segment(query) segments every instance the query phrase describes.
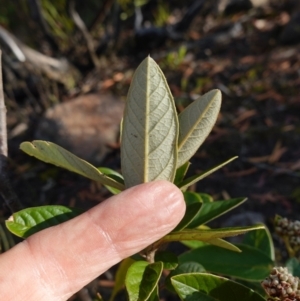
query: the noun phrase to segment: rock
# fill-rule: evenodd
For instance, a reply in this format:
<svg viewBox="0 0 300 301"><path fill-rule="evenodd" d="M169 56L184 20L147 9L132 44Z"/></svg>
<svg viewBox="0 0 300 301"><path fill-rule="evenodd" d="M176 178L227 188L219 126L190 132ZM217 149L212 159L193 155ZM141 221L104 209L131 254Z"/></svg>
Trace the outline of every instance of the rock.
<svg viewBox="0 0 300 301"><path fill-rule="evenodd" d="M45 114L39 123L35 134L35 138L41 140L51 141L65 148L76 155L94 164L99 164L104 158L118 143L120 124L123 115L124 103L121 99L115 96L107 94L88 94L76 98L67 102L61 103L47 110Z"/></svg>

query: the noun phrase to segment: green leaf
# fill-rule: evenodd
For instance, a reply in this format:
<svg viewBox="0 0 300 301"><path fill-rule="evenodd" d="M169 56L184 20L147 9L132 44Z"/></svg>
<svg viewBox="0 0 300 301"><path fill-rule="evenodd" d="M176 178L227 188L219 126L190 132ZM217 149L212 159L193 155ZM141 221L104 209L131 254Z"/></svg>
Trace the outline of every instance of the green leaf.
<svg viewBox="0 0 300 301"><path fill-rule="evenodd" d="M168 270L172 270L175 269L178 265L178 258L174 253L167 251L159 251L155 253L155 260L156 262L159 261L163 262L163 268Z"/></svg>
<svg viewBox="0 0 300 301"><path fill-rule="evenodd" d="M241 252L241 250L239 248L232 244L222 239L218 238L210 240L208 242L198 241L191 241L189 240L185 241L181 241L181 243L190 248L193 249L199 248L207 245L208 244L214 245L220 247L236 252Z"/></svg>
<svg viewBox="0 0 300 301"><path fill-rule="evenodd" d="M184 262L186 263L179 264L176 269L170 272L165 281L165 284L166 288L175 293L175 291L171 283L171 277L182 274L191 273L198 273L205 272L205 271L204 267L200 264L196 262Z"/></svg>
<svg viewBox="0 0 300 301"><path fill-rule="evenodd" d="M217 119L221 105L221 94L220 90L212 90L199 98L192 103L178 116L179 124L178 151L178 156L177 167L179 167L188 161L193 156L204 141L212 129Z"/></svg>
<svg viewBox="0 0 300 301"><path fill-rule="evenodd" d="M274 262L266 255L260 251L252 247L246 245L238 244L237 246L242 252L240 253L232 252L228 250L209 245L189 251L179 256L179 263L194 261L203 265L208 272L215 273L252 281L260 281L269 275L270 271L274 265Z"/></svg>
<svg viewBox="0 0 300 301"><path fill-rule="evenodd" d="M232 244L222 239L218 238L210 240L207 242L212 245L226 249L232 251L237 252L241 252L241 250L239 248Z"/></svg>
<svg viewBox="0 0 300 301"><path fill-rule="evenodd" d="M289 272L294 276L296 277L300 277L300 264L299 260L298 260L295 258L290 258L286 263L286 267L287 267Z"/></svg>
<svg viewBox="0 0 300 301"><path fill-rule="evenodd" d="M79 158L73 154L61 147L51 142L36 140L31 143L29 142L24 142L20 144L20 149L29 155L34 157L47 163L53 164L71 171L93 180L120 190L124 190L124 185L107 176L100 172L97 168L85 161Z"/></svg>
<svg viewBox="0 0 300 301"><path fill-rule="evenodd" d="M6 222L6 227L14 234L22 238L26 238L35 233L49 227L54 226L69 220L75 217L84 211L78 209L57 205L52 206L44 206L27 208L17 212L12 215Z"/></svg>
<svg viewBox="0 0 300 301"><path fill-rule="evenodd" d="M194 203L210 203L214 201L212 197L210 195L203 193L198 193L189 191L185 191L184 193L183 191L184 198L187 205Z"/></svg>
<svg viewBox="0 0 300 301"><path fill-rule="evenodd" d="M213 199L210 195L203 193L196 193L198 194L200 198L202 203L210 203L214 201Z"/></svg>
<svg viewBox="0 0 300 301"><path fill-rule="evenodd" d="M243 238L243 244L248 245L260 250L267 255L270 259L274 261L275 259L275 254L272 236L266 226L264 229L261 229L253 231L246 233L244 237Z"/></svg>
<svg viewBox="0 0 300 301"><path fill-rule="evenodd" d="M203 246L206 246L208 243L202 241L192 240L184 240L179 242L183 243L182 244L191 249L194 249L199 248Z"/></svg>
<svg viewBox="0 0 300 301"><path fill-rule="evenodd" d="M198 300L205 301L214 301L216 300L212 297L210 297L210 296L200 292L197 292L193 293L194 294L188 296L185 300L188 301L200 301Z"/></svg>
<svg viewBox="0 0 300 301"><path fill-rule="evenodd" d="M171 272L172 276L179 275L179 274L194 273L199 273L204 272L206 271L204 267L200 264L196 262L185 262L180 264L179 264L177 268L173 271Z"/></svg>
<svg viewBox="0 0 300 301"><path fill-rule="evenodd" d="M203 203L201 208L193 220L188 226L188 228L194 228L209 222L209 221L213 220L222 215L235 208L243 203L248 199L244 198L235 198L237 199L232 199L220 201L216 201L208 203Z"/></svg>
<svg viewBox="0 0 300 301"><path fill-rule="evenodd" d="M266 301L263 297L252 290L240 284L225 278L218 276L208 274L204 273L195 273L193 274L185 274L173 276L171 279L173 285L176 291L182 300L197 300L234 301ZM207 296L211 298L209 300L201 297Z"/></svg>
<svg viewBox="0 0 300 301"><path fill-rule="evenodd" d="M116 273L115 280L115 284L110 298L109 301L113 301L120 290L122 290L125 284L125 280L127 272L130 266L135 262L134 260L130 258L125 258L120 264Z"/></svg>
<svg viewBox="0 0 300 301"><path fill-rule="evenodd" d="M178 126L178 121L176 109L171 93L164 76L158 65L148 56L139 66L134 74L127 98L123 122L121 155L122 171L124 178L126 188L142 183L161 179L173 182L176 170L177 154Z"/></svg>
<svg viewBox="0 0 300 301"><path fill-rule="evenodd" d="M189 178L188 178L179 184L178 186L182 191L186 191L187 188L192 185L203 179L216 171L224 166L228 164L237 158L239 158L236 156L226 161L221 164L210 169L198 175L195 175Z"/></svg>
<svg viewBox="0 0 300 301"><path fill-rule="evenodd" d="M144 261L138 261L131 265L127 273L125 281L126 288L129 296L129 301L144 301L148 300L155 289L160 278L163 268L163 262L157 262L150 264Z"/></svg>
<svg viewBox="0 0 300 301"><path fill-rule="evenodd" d="M237 279L237 282L253 290L257 293L263 296L267 295L266 294L266 293L262 286L261 285L261 281L256 282L252 281L248 281L239 279Z"/></svg>
<svg viewBox="0 0 300 301"><path fill-rule="evenodd" d="M174 180L174 184L177 185L182 182L187 172L189 167L191 164L190 162L186 162L186 163L179 167L176 171L175 179Z"/></svg>
<svg viewBox="0 0 300 301"><path fill-rule="evenodd" d="M2 222L1 220L0 227L0 254L7 251L15 245L15 243L13 237L8 229L3 226L2 227Z"/></svg>
<svg viewBox="0 0 300 301"><path fill-rule="evenodd" d="M97 168L100 172L113 179L119 183L121 183L123 186L124 184L124 180L122 176L122 175L115 171L109 168L104 167L101 167ZM107 185L103 185L113 194L117 194L121 192L121 190L115 188Z"/></svg>
<svg viewBox="0 0 300 301"><path fill-rule="evenodd" d="M199 193L191 192L192 191L187 191L183 193L186 204L189 205L195 203L202 203L202 199Z"/></svg>
<svg viewBox="0 0 300 301"><path fill-rule="evenodd" d="M202 204L200 203L191 203L193 204L187 205L185 214L183 218L173 231L179 231L185 228L190 224L200 211L201 209Z"/></svg>
<svg viewBox="0 0 300 301"><path fill-rule="evenodd" d="M162 244L167 243L174 241L191 240L198 240L206 242L219 238L234 236L246 233L246 232L251 231L258 229L261 229L265 226L261 225L252 225L254 226L238 227L230 228L208 229L202 230L204 229L185 229L178 232L172 232L162 238L153 244L153 248L154 248Z"/></svg>
<svg viewBox="0 0 300 301"><path fill-rule="evenodd" d="M153 291L148 299L148 301L160 301L158 287L157 285L156 287Z"/></svg>

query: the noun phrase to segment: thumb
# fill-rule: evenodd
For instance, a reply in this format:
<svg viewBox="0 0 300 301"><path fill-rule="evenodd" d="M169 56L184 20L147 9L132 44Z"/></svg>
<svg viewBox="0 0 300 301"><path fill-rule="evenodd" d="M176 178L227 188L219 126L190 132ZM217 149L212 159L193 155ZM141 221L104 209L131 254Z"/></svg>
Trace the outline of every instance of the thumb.
<svg viewBox="0 0 300 301"><path fill-rule="evenodd" d="M165 181L158 181L136 186L110 198L92 209L69 221L54 227L49 228L34 235L0 256L0 291L5 300L25 300L64 301L96 277L121 260L138 252L168 233L177 225L183 216L185 206L181 191L172 184Z"/></svg>

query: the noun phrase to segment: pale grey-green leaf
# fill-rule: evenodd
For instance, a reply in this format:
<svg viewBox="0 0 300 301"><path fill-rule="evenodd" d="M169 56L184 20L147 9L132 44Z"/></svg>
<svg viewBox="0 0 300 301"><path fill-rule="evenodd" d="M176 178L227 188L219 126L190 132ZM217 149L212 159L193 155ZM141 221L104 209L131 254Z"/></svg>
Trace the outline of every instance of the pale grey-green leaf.
<svg viewBox="0 0 300 301"><path fill-rule="evenodd" d="M51 142L36 140L31 143L29 142L24 142L20 144L20 149L29 155L37 158L47 163L53 164L71 171L93 180L120 190L124 190L124 185L118 182L102 173L95 167L84 160L81 159L76 156L63 148Z"/></svg>
<svg viewBox="0 0 300 301"><path fill-rule="evenodd" d="M179 167L189 160L196 152L197 150L204 141L212 129L217 119L218 114L221 106L221 94L220 90L215 89L205 94L196 100L192 103L178 116L179 122L178 154L177 168Z"/></svg>
<svg viewBox="0 0 300 301"><path fill-rule="evenodd" d="M125 185L127 188L138 184L155 180L166 180L173 181L176 169L177 153L178 125L177 115L175 105L171 93L164 76L158 65L148 56L139 66L134 74L128 95L124 114L122 130L122 143L121 152L122 172L124 177Z"/></svg>

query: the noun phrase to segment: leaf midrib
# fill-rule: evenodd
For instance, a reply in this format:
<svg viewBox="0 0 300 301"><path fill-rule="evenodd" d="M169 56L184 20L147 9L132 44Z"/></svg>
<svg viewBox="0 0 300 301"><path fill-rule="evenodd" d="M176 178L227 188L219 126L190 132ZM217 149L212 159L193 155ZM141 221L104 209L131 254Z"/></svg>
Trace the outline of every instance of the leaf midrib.
<svg viewBox="0 0 300 301"><path fill-rule="evenodd" d="M150 117L149 114L149 106L150 108L149 101L149 82L150 84L149 75L149 60L147 60L146 77L147 80L146 85L146 107L145 120L144 135L145 139L144 144L144 159L145 157L144 164L144 182L148 182L148 172L149 158L149 134L148 136L149 122Z"/></svg>

